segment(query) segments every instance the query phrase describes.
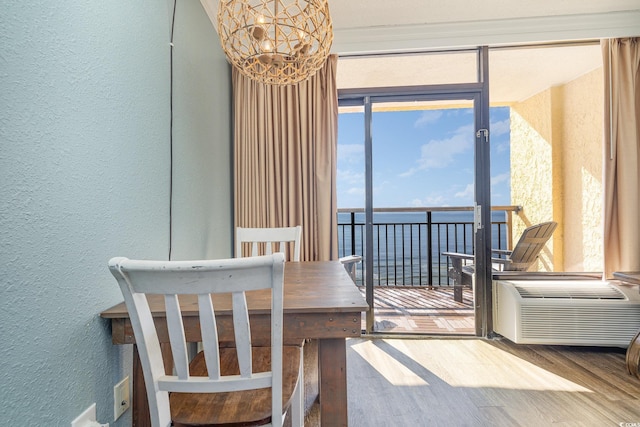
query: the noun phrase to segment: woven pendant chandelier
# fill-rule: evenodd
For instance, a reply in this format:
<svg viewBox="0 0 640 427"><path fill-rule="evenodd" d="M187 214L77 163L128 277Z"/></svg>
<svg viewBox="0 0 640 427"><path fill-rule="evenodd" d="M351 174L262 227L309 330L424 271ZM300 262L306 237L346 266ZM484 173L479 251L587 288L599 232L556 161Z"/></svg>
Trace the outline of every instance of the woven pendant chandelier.
<svg viewBox="0 0 640 427"><path fill-rule="evenodd" d="M249 78L268 84L284 85L296 83L308 78L321 68L329 54L333 38L332 27L327 0L220 0L218 12L218 31L223 49L230 62Z"/></svg>

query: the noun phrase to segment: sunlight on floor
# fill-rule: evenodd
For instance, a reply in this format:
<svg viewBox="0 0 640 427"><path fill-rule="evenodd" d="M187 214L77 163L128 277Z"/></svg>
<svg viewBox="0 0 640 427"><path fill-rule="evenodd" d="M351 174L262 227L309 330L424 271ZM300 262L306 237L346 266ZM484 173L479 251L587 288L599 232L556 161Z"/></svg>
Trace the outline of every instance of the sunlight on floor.
<svg viewBox="0 0 640 427"><path fill-rule="evenodd" d="M395 386L416 386L429 385L426 381L414 373L406 366L389 354L376 346L375 341L368 340L354 345L351 348L358 353L361 357L369 362L371 366L391 384Z"/></svg>
<svg viewBox="0 0 640 427"><path fill-rule="evenodd" d="M405 386L417 386L443 382L453 387L488 387L502 389L577 392L591 392L591 390L499 349L480 339L457 340L437 339L412 340L376 339L352 343L351 348L365 360L391 384Z"/></svg>

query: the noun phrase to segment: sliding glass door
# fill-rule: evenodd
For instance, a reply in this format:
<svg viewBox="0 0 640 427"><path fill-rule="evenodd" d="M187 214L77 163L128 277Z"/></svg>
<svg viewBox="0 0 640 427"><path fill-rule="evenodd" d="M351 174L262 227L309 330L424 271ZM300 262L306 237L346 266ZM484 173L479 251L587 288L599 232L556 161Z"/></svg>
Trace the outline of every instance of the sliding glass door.
<svg viewBox="0 0 640 427"><path fill-rule="evenodd" d="M487 256L481 252L490 250L490 226L488 111L488 96L483 82L340 91L339 180L351 180L353 187L344 193L354 198L347 203L356 208L360 199L364 202L362 208L339 212L347 226L342 238L348 234L353 253L360 251L364 259L363 274L359 279L366 289L366 297L371 309L367 315L366 328L368 332L433 333L438 331L412 328L412 319L394 317L394 311L374 306L374 302L399 297L416 300L410 293L392 294L390 290L409 289L431 289L448 286L447 262L442 252L451 249L449 238L455 240L456 249L475 252L478 275L473 293L467 299L470 309L471 323L464 332L482 336L488 334L490 321L490 284L485 273ZM478 52L478 75L482 77L482 62L486 51L481 48ZM470 212L450 208L470 205L474 207ZM447 223L456 223L464 224L461 229Z"/></svg>

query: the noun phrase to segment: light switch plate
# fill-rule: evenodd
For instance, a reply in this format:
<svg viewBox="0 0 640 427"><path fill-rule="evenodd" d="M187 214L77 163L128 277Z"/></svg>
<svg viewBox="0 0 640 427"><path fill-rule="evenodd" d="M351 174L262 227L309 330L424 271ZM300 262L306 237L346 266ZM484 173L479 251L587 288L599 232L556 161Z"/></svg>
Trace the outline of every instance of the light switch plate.
<svg viewBox="0 0 640 427"><path fill-rule="evenodd" d="M118 419L130 406L129 378L127 375L124 379L114 386L114 421Z"/></svg>

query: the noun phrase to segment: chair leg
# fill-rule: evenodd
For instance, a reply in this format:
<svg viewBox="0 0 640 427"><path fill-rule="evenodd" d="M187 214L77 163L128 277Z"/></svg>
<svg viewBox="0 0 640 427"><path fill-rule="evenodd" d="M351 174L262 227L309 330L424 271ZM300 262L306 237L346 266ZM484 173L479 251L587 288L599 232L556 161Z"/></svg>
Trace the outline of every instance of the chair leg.
<svg viewBox="0 0 640 427"><path fill-rule="evenodd" d="M301 347L300 363L299 370L299 376L298 383L295 389L292 400L291 411L292 427L304 427L304 371L303 367L304 353L304 349L305 348Z"/></svg>

